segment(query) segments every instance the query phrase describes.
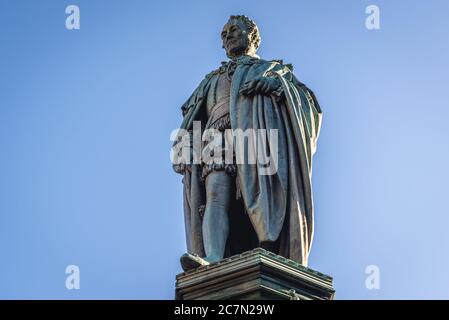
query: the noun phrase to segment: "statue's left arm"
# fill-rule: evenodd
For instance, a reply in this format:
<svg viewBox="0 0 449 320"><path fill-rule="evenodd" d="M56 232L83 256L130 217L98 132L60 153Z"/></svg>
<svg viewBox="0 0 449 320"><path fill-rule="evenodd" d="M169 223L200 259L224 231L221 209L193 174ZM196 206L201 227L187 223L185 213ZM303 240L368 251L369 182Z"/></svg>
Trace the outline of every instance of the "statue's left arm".
<svg viewBox="0 0 449 320"><path fill-rule="evenodd" d="M308 138L310 139L311 155L315 154L317 140L319 135L322 119L322 112L319 104L313 91L310 89L295 76L290 65L277 64L277 65L267 72L264 76L278 80L278 88L271 93L279 99L285 99L287 104L297 113L295 115L299 122L303 122L307 131ZM296 109L295 106L301 107Z"/></svg>

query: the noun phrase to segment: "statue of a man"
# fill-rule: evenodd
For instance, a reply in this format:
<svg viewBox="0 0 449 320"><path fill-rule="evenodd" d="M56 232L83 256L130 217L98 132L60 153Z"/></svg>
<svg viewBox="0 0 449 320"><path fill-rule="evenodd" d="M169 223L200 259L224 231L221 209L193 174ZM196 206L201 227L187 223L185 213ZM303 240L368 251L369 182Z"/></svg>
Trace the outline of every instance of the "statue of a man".
<svg viewBox="0 0 449 320"><path fill-rule="evenodd" d="M195 122L200 124L201 130L212 130L223 133L232 130L255 130L276 132L276 148L269 146L271 154L276 151L276 170L270 173L262 173L264 166L257 163L236 162L235 150L231 154L232 161L216 161L178 162L174 165L175 171L183 175L184 193L184 212L188 253L181 257L182 267L187 270L218 261L225 257L259 247L263 248L306 265L313 235L313 206L311 182L312 162L321 123L321 110L313 93L292 74L292 65L286 65L278 60L269 61L259 58L256 53L260 43L259 31L255 23L246 16L231 16L223 28L221 35L223 46L229 59L217 69L207 75L182 107L183 118L181 129L194 135ZM226 134L221 143L223 152L212 151L214 159L225 160L225 155L229 155ZM211 152L205 145L203 136L201 148L202 154Z"/></svg>

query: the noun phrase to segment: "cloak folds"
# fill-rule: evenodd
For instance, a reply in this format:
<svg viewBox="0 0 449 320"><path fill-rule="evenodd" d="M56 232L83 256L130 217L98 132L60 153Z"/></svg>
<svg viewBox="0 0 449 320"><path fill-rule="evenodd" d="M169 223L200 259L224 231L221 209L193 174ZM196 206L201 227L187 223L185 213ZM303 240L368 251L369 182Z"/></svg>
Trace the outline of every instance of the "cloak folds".
<svg viewBox="0 0 449 320"><path fill-rule="evenodd" d="M230 116L232 129L259 129L278 129L278 160L276 173L272 175L261 175L257 165L238 164L237 169L237 177L242 199L241 209L234 205L232 215L239 215L248 220L247 224L237 219L233 226L231 221L227 255L237 254L256 246L263 241L277 241L278 254L298 262L306 266L313 236L313 205L311 179L312 165L312 157L315 151L321 123L321 110L313 92L296 79L289 67L277 61L269 61L247 56L237 58L237 66L232 78L230 100ZM188 252L204 257L201 220L199 212L200 207L205 204L205 187L201 179L201 165L191 164L176 172L184 174L184 211L187 247ZM192 130L194 120L204 122L205 103L213 71L200 84L182 107L184 118L180 129ZM270 96L256 95L249 97L238 93L243 84L260 76L277 77L282 84L277 93ZM251 242L249 238L245 239L242 234L254 233L256 240ZM238 228L238 232L231 231Z"/></svg>

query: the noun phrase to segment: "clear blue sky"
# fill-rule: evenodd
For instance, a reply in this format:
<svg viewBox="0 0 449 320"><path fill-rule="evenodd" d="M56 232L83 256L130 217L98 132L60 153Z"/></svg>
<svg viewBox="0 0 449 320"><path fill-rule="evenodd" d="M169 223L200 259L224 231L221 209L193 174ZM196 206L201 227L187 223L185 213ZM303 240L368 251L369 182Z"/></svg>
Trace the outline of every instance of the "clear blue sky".
<svg viewBox="0 0 449 320"><path fill-rule="evenodd" d="M221 28L230 14L247 14L258 23L262 36L261 57L294 63L296 75L315 91L324 112L324 120L315 161L313 178L316 208L316 230L309 267L334 276L338 299L449 298L449 168L449 61L449 2L445 0L419 1L396 0L292 1L176 1L60 0L48 1L0 0L0 298L114 298L169 299L174 297L175 275L181 271L178 258L185 251L181 178L171 171L169 134L181 121L180 106L204 76L226 59L219 40ZM365 28L365 7L374 3L381 8L381 30L371 32ZM65 27L65 7L71 4L79 5L81 12L81 30L68 31ZM65 289L65 267L72 263L81 268L81 290ZM365 285L365 267L376 264L381 271L380 290L366 290Z"/></svg>

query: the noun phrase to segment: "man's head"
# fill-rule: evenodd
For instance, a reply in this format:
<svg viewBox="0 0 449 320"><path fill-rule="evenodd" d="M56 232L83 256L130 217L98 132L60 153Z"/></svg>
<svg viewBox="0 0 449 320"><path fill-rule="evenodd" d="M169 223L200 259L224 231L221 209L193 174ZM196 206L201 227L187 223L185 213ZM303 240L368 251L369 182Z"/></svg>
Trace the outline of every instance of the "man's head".
<svg viewBox="0 0 449 320"><path fill-rule="evenodd" d="M259 31L254 21L243 15L237 15L235 16L231 16L223 28L221 35L223 46L225 48L227 56L232 59L244 54L251 55L255 55L261 40Z"/></svg>

